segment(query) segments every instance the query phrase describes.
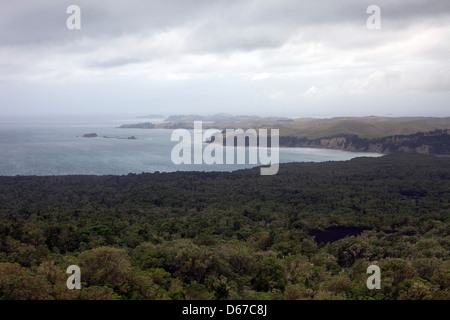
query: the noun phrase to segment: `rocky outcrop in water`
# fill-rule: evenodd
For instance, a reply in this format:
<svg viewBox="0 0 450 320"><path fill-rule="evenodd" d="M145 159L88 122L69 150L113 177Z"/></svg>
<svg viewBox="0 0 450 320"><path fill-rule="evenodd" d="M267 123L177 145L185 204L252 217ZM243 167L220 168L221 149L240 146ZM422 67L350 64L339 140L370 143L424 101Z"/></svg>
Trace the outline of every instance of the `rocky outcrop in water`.
<svg viewBox="0 0 450 320"><path fill-rule="evenodd" d="M90 133L88 134L84 134L83 137L88 138L98 137L99 136L95 133Z"/></svg>

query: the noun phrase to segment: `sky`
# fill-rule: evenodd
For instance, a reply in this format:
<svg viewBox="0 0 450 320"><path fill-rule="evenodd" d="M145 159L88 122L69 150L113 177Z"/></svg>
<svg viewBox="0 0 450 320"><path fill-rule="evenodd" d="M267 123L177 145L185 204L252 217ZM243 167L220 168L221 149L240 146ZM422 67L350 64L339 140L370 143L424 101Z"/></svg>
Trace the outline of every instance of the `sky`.
<svg viewBox="0 0 450 320"><path fill-rule="evenodd" d="M310 117L357 116L450 116L450 0L339 0L230 0L226 1L210 0L95 1L91 0L0 0L0 118L12 115L93 114L205 114L224 113L269 116ZM68 29L67 20L73 22L72 11L66 12L70 4L80 7L80 29ZM368 28L368 20L374 13L366 10L371 4L380 7L379 29Z"/></svg>

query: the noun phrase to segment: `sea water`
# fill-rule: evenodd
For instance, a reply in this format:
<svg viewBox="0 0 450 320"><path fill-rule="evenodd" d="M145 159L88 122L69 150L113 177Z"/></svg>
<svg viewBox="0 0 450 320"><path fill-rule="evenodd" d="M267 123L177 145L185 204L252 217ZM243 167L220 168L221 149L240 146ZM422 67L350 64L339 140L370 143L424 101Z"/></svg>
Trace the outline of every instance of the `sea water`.
<svg viewBox="0 0 450 320"><path fill-rule="evenodd" d="M258 166L247 164L225 164L221 165L193 164L189 165L185 164L177 165L173 164L171 158L172 148L179 142L171 140L172 129L124 129L118 128L121 124L128 123L146 122L147 120L130 117L117 118L97 116L97 117L61 119L0 119L0 175L4 176L25 175L69 175L78 174L101 175L125 175L129 173L188 171L231 171ZM381 154L309 148L280 148L279 155L280 163L295 162L316 162L349 160L356 157L375 157ZM98 138L87 138L82 136L88 133L96 133ZM127 139L133 136L137 139Z"/></svg>

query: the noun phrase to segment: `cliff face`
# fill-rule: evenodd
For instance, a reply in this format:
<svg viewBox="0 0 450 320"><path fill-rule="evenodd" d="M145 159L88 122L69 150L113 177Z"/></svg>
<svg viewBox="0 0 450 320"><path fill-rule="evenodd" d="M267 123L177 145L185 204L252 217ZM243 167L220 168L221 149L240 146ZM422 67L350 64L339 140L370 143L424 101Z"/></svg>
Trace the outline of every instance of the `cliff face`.
<svg viewBox="0 0 450 320"><path fill-rule="evenodd" d="M363 145L357 145L353 143L352 139L345 137L335 137L331 138L325 138L313 140L306 140L298 141L298 143L286 145L280 141L280 146L298 147L302 147L319 148L339 150L348 151L359 152L357 151L364 152L387 153L392 153L381 143L371 143Z"/></svg>
<svg viewBox="0 0 450 320"><path fill-rule="evenodd" d="M338 148L339 149L345 146L347 141L348 140L344 137L333 137L335 138L324 139L320 139L320 142L321 146L326 147L324 148L334 149Z"/></svg>
<svg viewBox="0 0 450 320"><path fill-rule="evenodd" d="M310 147L332 149L350 151L373 152L389 154L392 153L408 153L431 154L450 154L450 130L446 129L444 130L437 130L425 133L418 133L410 135L401 135L370 139L362 139L355 135L340 135L310 140L306 138L301 138L286 136L280 137L280 146L289 147Z"/></svg>
<svg viewBox="0 0 450 320"><path fill-rule="evenodd" d="M335 137L337 138L325 139L320 139L320 146L327 149L334 149L347 151L360 152L370 152L390 154L393 153L412 153L427 154L431 154L433 149L431 145L422 144L417 147L413 147L406 145L401 145L397 147L393 146L389 146L379 142L370 143L366 145L354 145L350 139L343 137ZM311 147L315 147L315 144L312 144Z"/></svg>

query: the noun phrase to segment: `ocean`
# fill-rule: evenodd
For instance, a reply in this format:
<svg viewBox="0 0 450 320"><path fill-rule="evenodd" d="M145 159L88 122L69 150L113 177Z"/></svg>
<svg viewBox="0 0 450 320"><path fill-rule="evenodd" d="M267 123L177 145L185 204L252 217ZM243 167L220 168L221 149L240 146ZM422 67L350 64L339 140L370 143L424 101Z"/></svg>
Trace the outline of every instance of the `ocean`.
<svg viewBox="0 0 450 320"><path fill-rule="evenodd" d="M171 141L172 130L166 129L124 129L116 128L122 124L152 121L133 117L91 116L81 117L43 119L29 118L0 118L0 176L31 175L125 175L131 173L189 171L232 171L262 165L238 164L209 165L205 164L187 164L175 165L171 159L171 151L178 141ZM279 155L279 163L296 162L316 162L349 160L356 157L376 157L382 155L374 153L349 152L337 150L333 150L306 148L280 148ZM91 138L83 137L83 134L96 133L99 137ZM133 136L137 139L127 139Z"/></svg>

